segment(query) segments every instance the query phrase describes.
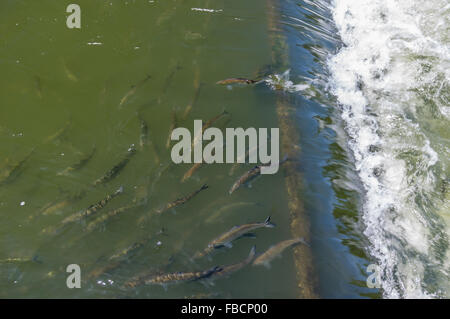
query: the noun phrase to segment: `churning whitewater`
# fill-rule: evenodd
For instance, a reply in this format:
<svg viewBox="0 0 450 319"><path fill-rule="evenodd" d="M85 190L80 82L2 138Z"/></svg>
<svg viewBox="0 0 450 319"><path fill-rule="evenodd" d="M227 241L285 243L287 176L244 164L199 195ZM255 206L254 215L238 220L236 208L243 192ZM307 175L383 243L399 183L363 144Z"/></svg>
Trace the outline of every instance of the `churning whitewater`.
<svg viewBox="0 0 450 319"><path fill-rule="evenodd" d="M450 4L447 0L415 1L383 0L335 0L333 4L333 17L343 44L338 53L330 58L328 64L332 75L331 84L333 93L337 98L348 137L348 143L354 157L356 169L364 187L363 217L365 233L371 244L369 251L380 267L384 298L431 298L450 297L450 256L449 249L450 219L450 191L448 170L450 155L450 88L449 84L450 74Z"/></svg>

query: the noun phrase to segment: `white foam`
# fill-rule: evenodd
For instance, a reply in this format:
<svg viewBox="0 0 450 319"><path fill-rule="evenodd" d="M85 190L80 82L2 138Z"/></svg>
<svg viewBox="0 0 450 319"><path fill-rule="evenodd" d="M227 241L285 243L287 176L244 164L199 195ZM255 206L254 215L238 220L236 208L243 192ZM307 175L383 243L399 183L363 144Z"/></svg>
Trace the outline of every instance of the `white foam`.
<svg viewBox="0 0 450 319"><path fill-rule="evenodd" d="M349 138L349 145L354 154L356 168L366 191L363 218L366 227L365 234L371 242L370 252L378 261L383 270L383 284L384 296L390 298L406 298L450 296L450 286L448 250L443 253L448 257L443 261L434 248L439 241L446 240L450 227L444 223L450 219L442 215L435 192L437 179L435 172L438 166L445 172L449 156L448 146L439 144L439 129L444 129L450 125L448 98L450 71L450 51L447 27L449 23L448 4L445 0L415 1L385 0L334 0L333 18L345 45L328 63L332 76L332 88L342 108L341 112ZM430 288L428 284L438 272L440 281L431 283L435 288ZM377 146L380 151L371 150L371 145ZM443 206L448 204L444 199Z"/></svg>
<svg viewBox="0 0 450 319"><path fill-rule="evenodd" d="M200 8L191 8L192 11L206 12L211 13L216 13L224 11L221 9L216 9Z"/></svg>
<svg viewBox="0 0 450 319"><path fill-rule="evenodd" d="M294 82L290 80L290 68L281 74L274 74L269 76L263 80L271 89L276 90L282 90L288 92L295 92L306 91L312 87L309 84L303 83L294 84ZM304 95L307 96L307 94ZM308 92L303 92L306 93Z"/></svg>

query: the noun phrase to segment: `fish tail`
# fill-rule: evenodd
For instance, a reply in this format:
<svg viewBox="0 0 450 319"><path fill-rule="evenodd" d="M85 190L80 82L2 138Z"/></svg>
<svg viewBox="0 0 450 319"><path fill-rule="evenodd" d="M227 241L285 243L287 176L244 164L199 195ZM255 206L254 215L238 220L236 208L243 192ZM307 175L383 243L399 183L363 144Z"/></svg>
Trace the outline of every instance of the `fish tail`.
<svg viewBox="0 0 450 319"><path fill-rule="evenodd" d="M297 237L297 242L298 244L301 243L309 247L311 246L305 241L303 237L299 237L298 239Z"/></svg>
<svg viewBox="0 0 450 319"><path fill-rule="evenodd" d="M283 158L279 163L280 165L284 163L289 160L290 160L287 154L283 157Z"/></svg>
<svg viewBox="0 0 450 319"><path fill-rule="evenodd" d="M272 228L276 226L275 224L271 222L271 216L267 216L269 217L265 220L264 225L266 227Z"/></svg>
<svg viewBox="0 0 450 319"><path fill-rule="evenodd" d="M252 246L252 247L246 260L247 263L250 263L254 258L256 254L256 245Z"/></svg>
<svg viewBox="0 0 450 319"><path fill-rule="evenodd" d="M230 195L239 188L239 184L236 183L230 188L229 193Z"/></svg>
<svg viewBox="0 0 450 319"><path fill-rule="evenodd" d="M206 184L202 185L203 186L199 189L202 190L209 188L210 187Z"/></svg>

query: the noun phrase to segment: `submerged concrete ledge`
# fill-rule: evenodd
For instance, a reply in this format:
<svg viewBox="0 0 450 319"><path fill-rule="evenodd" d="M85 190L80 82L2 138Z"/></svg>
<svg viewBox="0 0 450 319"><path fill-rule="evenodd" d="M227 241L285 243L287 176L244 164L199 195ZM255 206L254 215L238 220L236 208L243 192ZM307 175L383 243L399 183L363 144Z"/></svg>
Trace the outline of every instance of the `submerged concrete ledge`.
<svg viewBox="0 0 450 319"><path fill-rule="evenodd" d="M290 215L290 226L292 237L303 237L307 242L311 242L311 233L309 217L304 209L301 193L303 186L303 181L302 176L297 167L297 161L288 161L284 167L286 171L285 184L288 200L288 207ZM280 152L283 157L287 155L291 159L299 160L300 156L300 133L298 129L298 124L295 120L295 108L290 104L288 95L280 90L276 96L276 110L281 137ZM318 280L314 265L313 256L311 248L305 245L297 245L293 250L296 272L298 292L298 298L319 298L317 287ZM279 6L279 0L266 0L268 27L268 33L270 44L273 64L277 69L289 68L288 49L288 45L279 25L281 17L278 10Z"/></svg>

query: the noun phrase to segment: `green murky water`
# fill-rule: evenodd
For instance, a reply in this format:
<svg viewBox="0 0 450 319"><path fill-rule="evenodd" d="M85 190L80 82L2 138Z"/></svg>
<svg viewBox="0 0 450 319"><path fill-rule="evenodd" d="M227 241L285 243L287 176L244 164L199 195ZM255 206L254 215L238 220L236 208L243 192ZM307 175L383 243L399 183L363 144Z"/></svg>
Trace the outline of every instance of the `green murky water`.
<svg viewBox="0 0 450 319"><path fill-rule="evenodd" d="M260 177L248 188L242 188L230 196L228 190L237 178L252 166L242 165L230 176L231 164L203 165L188 181L181 183L181 178L192 165L187 164L173 165L166 145L174 111L179 125L193 130L193 119L208 120L226 109L231 115L214 124L219 127L277 127L273 92L267 87L236 87L231 90L214 82L232 76L253 77L257 71L270 62L265 10L257 1L79 1L82 16L82 30L67 29L65 8L71 1L1 1L0 6L0 64L3 75L0 79L0 161L7 168L23 159L34 150L17 172L0 187L0 260L11 258L38 258L30 262L23 261L5 262L0 265L0 297L112 297L179 298L196 295L207 297L296 297L295 274L292 256L286 252L281 259L274 260L271 270L261 267L247 267L227 278L216 279L214 286L193 282L168 287L148 286L125 290L120 287L125 281L143 272L161 270L165 272L203 270L215 265L235 263L246 257L253 244L260 252L276 242L290 237L282 169L277 175ZM116 216L100 227L89 232L85 223L74 223L56 234L41 233L48 227L58 227L64 218L97 202L120 187L124 186L124 193L112 200L97 216L130 204L135 200L143 200L146 204ZM190 257L215 237L235 225L264 220L270 214L277 228L256 230L257 239L245 238L238 240L232 249L225 249L212 257L193 261ZM92 279L87 276L93 270L106 264L108 257L149 236L145 246L124 259L120 267ZM199 188L204 182L211 186L184 205L151 218L146 225L136 225L140 216ZM94 187L88 186L123 159L132 143L139 150L119 175L107 183ZM82 272L82 289L68 289L66 285L68 264L79 264ZM84 191L85 195L46 215L41 212L46 205L75 196ZM150 146L139 148L140 117L148 123ZM84 167L67 175L57 175L90 153L95 148L95 153ZM150 75L149 79L123 100L132 87ZM216 8L224 12L203 12L191 8ZM218 209L234 204L217 215Z"/></svg>

